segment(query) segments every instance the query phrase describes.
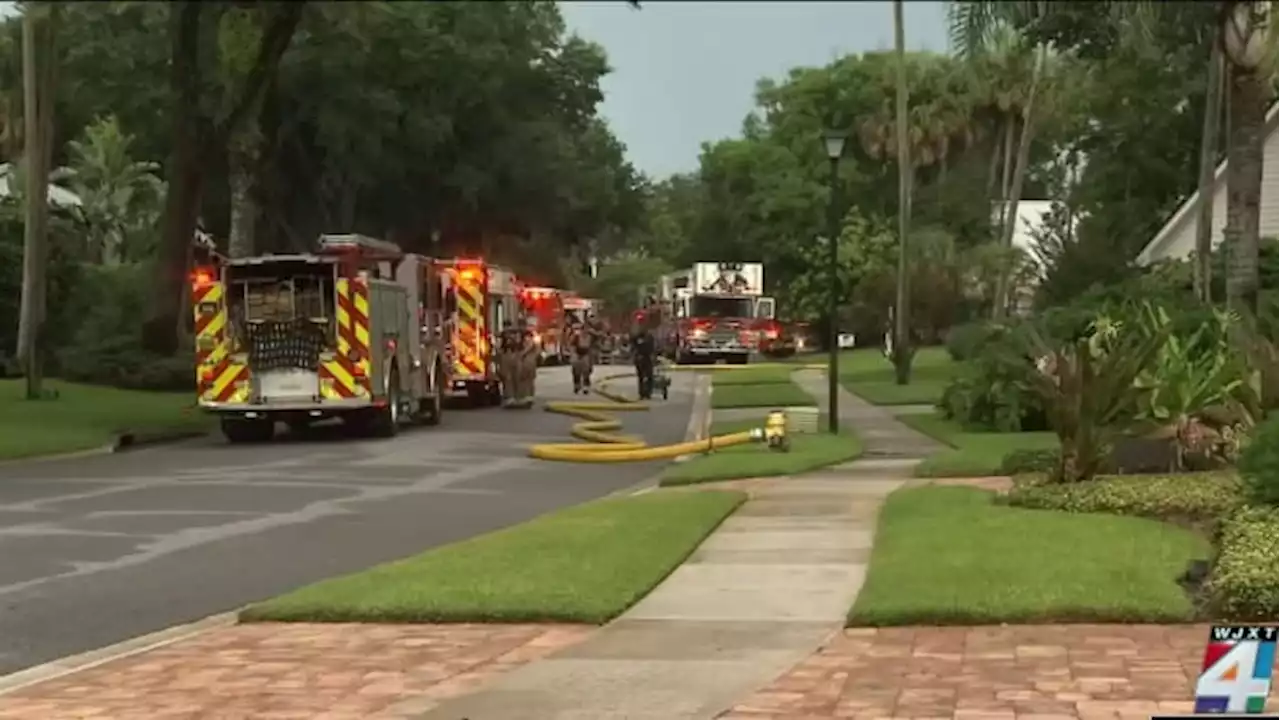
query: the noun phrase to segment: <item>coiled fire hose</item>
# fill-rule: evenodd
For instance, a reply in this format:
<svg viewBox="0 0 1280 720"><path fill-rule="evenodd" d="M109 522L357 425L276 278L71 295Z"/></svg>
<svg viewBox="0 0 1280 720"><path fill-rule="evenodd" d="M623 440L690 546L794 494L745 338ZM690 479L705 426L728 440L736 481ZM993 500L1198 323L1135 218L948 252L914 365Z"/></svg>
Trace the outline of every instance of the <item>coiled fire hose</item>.
<svg viewBox="0 0 1280 720"><path fill-rule="evenodd" d="M632 372L603 377L592 390L608 401L552 401L543 405L546 411L578 418L583 421L573 425L569 433L583 443L551 443L531 446L528 450L529 457L546 460L587 463L611 463L638 462L667 459L755 442L768 442L771 448L786 450L785 419L781 412L771 412L760 428L667 445L651 446L638 437L618 433L623 423L611 413L622 412L648 411L649 403L636 401L608 390L608 382L634 376ZM721 371L765 367L761 365L745 366L704 366L669 366L667 370L712 370ZM825 365L787 365L789 369L825 368Z"/></svg>

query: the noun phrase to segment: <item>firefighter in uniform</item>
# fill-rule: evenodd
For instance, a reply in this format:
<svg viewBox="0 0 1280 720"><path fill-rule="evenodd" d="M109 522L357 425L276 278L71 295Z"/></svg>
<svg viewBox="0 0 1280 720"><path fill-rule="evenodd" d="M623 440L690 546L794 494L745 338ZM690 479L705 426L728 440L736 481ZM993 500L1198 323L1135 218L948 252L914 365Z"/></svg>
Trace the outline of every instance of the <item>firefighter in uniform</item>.
<svg viewBox="0 0 1280 720"><path fill-rule="evenodd" d="M518 377L518 388L515 394L516 404L523 408L531 408L534 400L538 365L539 349L536 342L534 333L525 320L519 334L518 344L514 359L514 372Z"/></svg>
<svg viewBox="0 0 1280 720"><path fill-rule="evenodd" d="M657 349L656 340L651 329L649 316L646 311L639 319L630 338L632 357L637 377L639 399L644 400L652 399L654 387L654 373Z"/></svg>
<svg viewBox="0 0 1280 720"><path fill-rule="evenodd" d="M504 324L499 338L500 344L498 363L499 374L501 381L504 407L512 407L517 399L520 386L520 379L518 371L518 361L522 339L519 330L509 321Z"/></svg>
<svg viewBox="0 0 1280 720"><path fill-rule="evenodd" d="M575 394L589 392L591 384L591 376L593 364L594 340L587 324L580 321L571 326L570 337L571 369Z"/></svg>

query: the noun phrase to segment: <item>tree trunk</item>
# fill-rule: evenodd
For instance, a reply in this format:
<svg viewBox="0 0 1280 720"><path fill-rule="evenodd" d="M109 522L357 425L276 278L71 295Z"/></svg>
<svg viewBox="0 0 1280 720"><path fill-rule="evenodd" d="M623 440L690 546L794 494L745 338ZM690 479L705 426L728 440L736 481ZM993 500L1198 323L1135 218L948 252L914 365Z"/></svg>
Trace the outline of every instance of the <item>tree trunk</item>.
<svg viewBox="0 0 1280 720"><path fill-rule="evenodd" d="M1252 315L1259 312L1259 221L1265 134L1265 117L1269 100L1269 83L1265 77L1241 68L1230 67L1230 132L1227 157L1227 214L1224 236L1229 262L1226 278L1226 294L1228 306Z"/></svg>
<svg viewBox="0 0 1280 720"><path fill-rule="evenodd" d="M910 333L910 295L909 240L912 175L913 170L908 139L908 87L905 54L905 36L903 0L894 0L893 7L894 36L896 60L896 96L895 127L898 161L898 230L899 240L894 322L894 340L892 354L896 383L902 385L909 384L913 351Z"/></svg>
<svg viewBox="0 0 1280 720"><path fill-rule="evenodd" d="M257 191L258 187L257 176L259 167L260 141L256 114L246 122L246 127L232 137L228 151L230 215L228 245L228 256L235 258L252 256L255 252L255 226L258 215Z"/></svg>
<svg viewBox="0 0 1280 720"><path fill-rule="evenodd" d="M1221 42L1216 36L1211 43L1211 53L1207 75L1206 99L1202 129L1197 190L1197 222L1193 273L1196 295L1203 302L1212 303L1212 274L1211 265L1214 184L1219 136L1219 121L1221 110L1221 101L1223 57Z"/></svg>
<svg viewBox="0 0 1280 720"><path fill-rule="evenodd" d="M997 181L1000 177L1002 150L1002 135L997 132L991 139L992 150L989 162L987 178L987 198L993 202L998 198L996 197Z"/></svg>
<svg viewBox="0 0 1280 720"><path fill-rule="evenodd" d="M1001 153L1002 163L1000 186L999 204L997 228L1003 228L1006 220L1010 186L1011 182L1016 146L1018 123L1017 117L1011 110L1005 119L1003 146Z"/></svg>
<svg viewBox="0 0 1280 720"><path fill-rule="evenodd" d="M51 158L53 86L56 60L54 37L58 6L50 4L42 7L28 7L23 18L22 44L23 48L24 109L26 181L25 198L23 280L20 302L20 320L18 348L26 380L26 395L29 400L43 397L41 360L45 349L42 342L47 299L46 278L48 254L48 187Z"/></svg>
<svg viewBox="0 0 1280 720"><path fill-rule="evenodd" d="M205 137L201 127L203 119L200 115L200 68L198 59L200 47L201 4L192 2L170 4L171 69L170 88L174 101L171 134L171 155L166 166L167 189L162 224L162 233L151 291L149 312L143 327L143 344L145 349L158 354L170 355L177 351L180 313L189 258L199 211L203 172L201 167Z"/></svg>
<svg viewBox="0 0 1280 720"><path fill-rule="evenodd" d="M1015 166L1005 205L1005 218L1002 230L1001 247L1007 250L1011 248L1018 218L1017 210L1025 179L1034 129L1033 114L1047 49L1047 45L1041 45L1037 54L1031 81L1031 85L1023 112L1021 135L1019 139ZM993 318L998 319L1005 317L1009 301L1011 274L1009 268L1001 268L997 278L997 286Z"/></svg>

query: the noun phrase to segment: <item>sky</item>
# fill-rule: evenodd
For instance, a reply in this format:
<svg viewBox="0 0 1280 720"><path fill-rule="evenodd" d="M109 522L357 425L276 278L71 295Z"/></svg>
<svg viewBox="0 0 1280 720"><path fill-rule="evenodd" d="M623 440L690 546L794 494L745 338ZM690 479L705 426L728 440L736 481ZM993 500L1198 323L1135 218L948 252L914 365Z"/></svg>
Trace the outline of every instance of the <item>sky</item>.
<svg viewBox="0 0 1280 720"><path fill-rule="evenodd" d="M601 110L617 137L627 146L627 158L640 170L654 178L695 169L701 143L739 135L744 117L752 110L755 82L763 76L782 78L793 67L822 65L849 53L893 48L892 5L888 0L861 2L760 1L756 2L703 2L691 0L646 0L638 11L619 0L566 0L560 4L570 30L605 47L614 72L601 81L605 96ZM947 34L944 2L908 2L904 4L907 49L945 51Z"/></svg>

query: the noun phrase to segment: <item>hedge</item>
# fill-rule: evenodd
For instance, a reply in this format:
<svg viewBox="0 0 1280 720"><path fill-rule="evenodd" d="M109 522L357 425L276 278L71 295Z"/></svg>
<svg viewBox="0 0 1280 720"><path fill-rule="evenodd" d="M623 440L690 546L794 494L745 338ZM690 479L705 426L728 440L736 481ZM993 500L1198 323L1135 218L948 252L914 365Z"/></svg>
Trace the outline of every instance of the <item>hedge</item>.
<svg viewBox="0 0 1280 720"><path fill-rule="evenodd" d="M1204 589L1209 611L1217 618L1233 621L1259 621L1274 622L1280 611L1280 590L1277 583L1277 568L1280 563L1280 515L1275 508L1242 510L1223 522L1218 542L1218 552L1214 565Z"/></svg>
<svg viewBox="0 0 1280 720"><path fill-rule="evenodd" d="M1050 484L1040 475L1019 476L1005 499L1009 504L1027 508L1060 510L1072 512L1098 512L1202 523L1213 523L1232 513L1244 503L1243 485L1238 477L1229 473L1183 473L1185 474L1102 476L1092 481L1067 484Z"/></svg>

